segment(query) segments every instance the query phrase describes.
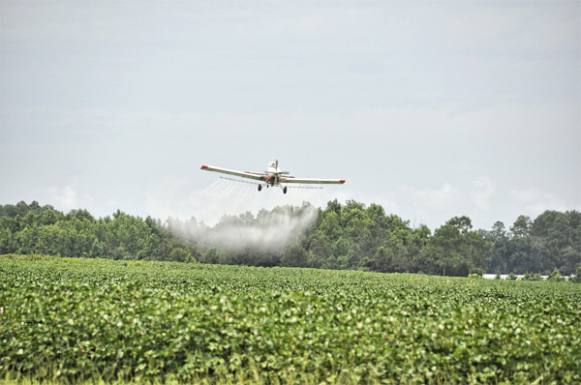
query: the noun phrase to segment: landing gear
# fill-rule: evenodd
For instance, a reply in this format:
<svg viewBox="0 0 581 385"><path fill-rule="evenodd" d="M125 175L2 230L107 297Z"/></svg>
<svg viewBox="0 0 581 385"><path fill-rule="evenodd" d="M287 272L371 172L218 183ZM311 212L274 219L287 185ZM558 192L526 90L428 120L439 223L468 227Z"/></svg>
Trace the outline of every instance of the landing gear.
<svg viewBox="0 0 581 385"><path fill-rule="evenodd" d="M283 189L283 194L286 194L287 192L287 186L284 186Z"/></svg>
<svg viewBox="0 0 581 385"><path fill-rule="evenodd" d="M262 189L262 185L260 184L258 184L258 191L260 192Z"/></svg>

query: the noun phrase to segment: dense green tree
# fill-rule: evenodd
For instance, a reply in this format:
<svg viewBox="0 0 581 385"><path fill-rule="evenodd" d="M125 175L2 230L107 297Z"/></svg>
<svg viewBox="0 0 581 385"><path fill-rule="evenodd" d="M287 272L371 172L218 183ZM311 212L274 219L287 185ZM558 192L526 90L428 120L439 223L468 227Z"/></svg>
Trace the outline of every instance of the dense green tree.
<svg viewBox="0 0 581 385"><path fill-rule="evenodd" d="M303 267L308 265L308 254L303 245L302 242L296 242L289 246L285 251L281 259L281 265L286 266Z"/></svg>
<svg viewBox="0 0 581 385"><path fill-rule="evenodd" d="M581 233L581 213L575 211L565 212L552 211L547 210L536 218L532 223L530 230L530 236L534 255L536 256L539 265L534 271L548 272L557 268L566 274L573 274L576 264L581 263L581 245L579 242L579 236Z"/></svg>
<svg viewBox="0 0 581 385"><path fill-rule="evenodd" d="M446 275L466 275L473 269L487 269L486 252L486 240L483 233L472 230L471 220L465 216L451 218L446 224L437 229L424 250L422 250L421 269L425 272Z"/></svg>
<svg viewBox="0 0 581 385"><path fill-rule="evenodd" d="M507 266L509 271L519 274L523 274L529 272L538 272L542 268L539 254L535 252L530 234L532 223L529 217L521 215L515 221L511 229L510 249L509 260Z"/></svg>
<svg viewBox="0 0 581 385"><path fill-rule="evenodd" d="M16 249L14 243L13 235L9 227L1 227L0 225L0 254L6 254L15 252Z"/></svg>
<svg viewBox="0 0 581 385"><path fill-rule="evenodd" d="M528 216L520 215L515 221L513 225L510 229L514 237L526 238L529 234L532 224L530 219Z"/></svg>
<svg viewBox="0 0 581 385"><path fill-rule="evenodd" d="M489 271L496 273L500 273L510 271L508 265L511 251L510 246L510 238L503 222L497 221L493 226L491 231L485 235L490 245L488 258L489 260Z"/></svg>

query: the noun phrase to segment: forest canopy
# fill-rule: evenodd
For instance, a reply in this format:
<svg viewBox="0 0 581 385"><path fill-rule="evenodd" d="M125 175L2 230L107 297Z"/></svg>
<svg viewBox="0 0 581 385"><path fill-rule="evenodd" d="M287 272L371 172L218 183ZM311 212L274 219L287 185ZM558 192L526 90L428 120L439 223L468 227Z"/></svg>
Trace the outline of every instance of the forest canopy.
<svg viewBox="0 0 581 385"><path fill-rule="evenodd" d="M472 273L537 273L546 274L557 271L565 275L574 274L581 261L581 213L577 211L546 211L534 219L521 215L509 227L497 221L490 230L475 229L467 216L454 217L433 231L425 225L413 228L409 222L396 215L386 213L382 206L351 201L342 204L335 200L329 202L325 208L315 208L307 204L300 207L277 207L272 210L225 217L213 227L194 221L160 220L129 215L118 210L111 216L96 218L86 210L72 210L66 214L48 205L42 206L37 202L0 205L0 254L16 253L29 254L35 253L75 257L191 261L206 263L310 267L336 269L359 269L386 272L405 272L460 276ZM228 238L220 237L227 230Z"/></svg>

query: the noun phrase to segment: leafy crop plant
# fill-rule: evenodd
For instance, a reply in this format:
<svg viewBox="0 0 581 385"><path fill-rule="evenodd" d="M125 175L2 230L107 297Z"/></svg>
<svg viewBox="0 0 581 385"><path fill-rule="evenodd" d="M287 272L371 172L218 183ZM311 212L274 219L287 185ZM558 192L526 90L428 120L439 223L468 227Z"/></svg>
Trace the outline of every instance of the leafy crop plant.
<svg viewBox="0 0 581 385"><path fill-rule="evenodd" d="M568 384L581 383L581 286L567 282L490 281L415 275L305 269L222 266L166 262L122 261L10 255L0 257L0 382L62 384L221 383L278 384L356 384Z"/></svg>

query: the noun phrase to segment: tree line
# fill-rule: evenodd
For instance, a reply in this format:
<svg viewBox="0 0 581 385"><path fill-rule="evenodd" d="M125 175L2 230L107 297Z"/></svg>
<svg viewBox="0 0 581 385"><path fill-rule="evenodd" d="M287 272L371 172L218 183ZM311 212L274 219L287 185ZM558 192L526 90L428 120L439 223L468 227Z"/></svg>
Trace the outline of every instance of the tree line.
<svg viewBox="0 0 581 385"><path fill-rule="evenodd" d="M581 213L577 211L546 211L533 219L521 215L509 227L497 221L490 230L475 229L467 216L454 217L433 231L426 226L412 227L409 222L393 214L387 214L381 205L349 201L343 204L335 200L329 202L325 208L316 209L308 205L288 209L276 208L270 211L263 210L255 215L250 213L226 217L213 227L207 227L203 237L192 238L181 232L172 231L172 221L163 222L149 217L145 219L118 211L111 216L96 218L85 210L73 210L65 214L49 205L41 206L37 202L0 205L0 254L13 253L27 254L36 253L76 257L100 257L120 259L151 259L268 266L288 266L342 269L361 269L384 272L405 272L462 276L471 273L535 273L546 274L557 272L566 275L574 274L581 265ZM284 214L288 220L300 219L311 212L315 213L300 231L293 231L280 248L235 247L205 240L217 238L216 234L223 229L264 229L270 223L264 219L279 218ZM250 234L241 230L240 234Z"/></svg>
<svg viewBox="0 0 581 385"><path fill-rule="evenodd" d="M193 260L195 251L165 230L159 221L148 217L144 219L118 211L111 216L96 218L85 209L73 210L65 214L49 205L42 206L34 201L29 204L21 202L15 205L0 205L0 254L12 253L27 254L35 253L73 257L101 257L119 259L163 259L183 261Z"/></svg>

